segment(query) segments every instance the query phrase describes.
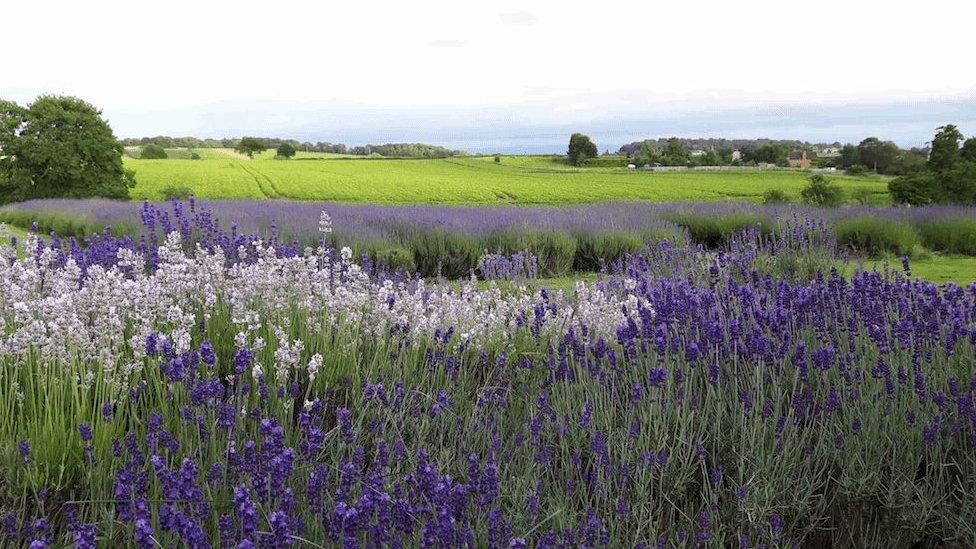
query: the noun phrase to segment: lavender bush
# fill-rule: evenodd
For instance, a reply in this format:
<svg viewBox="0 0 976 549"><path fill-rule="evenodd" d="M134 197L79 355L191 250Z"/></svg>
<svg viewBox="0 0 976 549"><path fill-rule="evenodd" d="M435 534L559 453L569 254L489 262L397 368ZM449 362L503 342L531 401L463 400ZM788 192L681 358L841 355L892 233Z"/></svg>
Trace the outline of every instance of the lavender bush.
<svg viewBox="0 0 976 549"><path fill-rule="evenodd" d="M357 264L349 247L336 251L324 243L340 216L321 218L319 244L305 248L222 232L213 215L190 207L177 216L144 209L158 242L101 234L84 243L28 237L23 258L10 246L0 248L0 437L3 443L0 529L9 545L252 547L318 546L659 547L712 546L973 546L976 539L976 286L932 285L899 272L859 272L848 278L824 268L802 278L772 269L814 265L833 245L827 221L797 219L776 235L748 229L715 251L662 243L616 261L604 277L566 294L543 289L504 293L494 286L433 284Z"/></svg>

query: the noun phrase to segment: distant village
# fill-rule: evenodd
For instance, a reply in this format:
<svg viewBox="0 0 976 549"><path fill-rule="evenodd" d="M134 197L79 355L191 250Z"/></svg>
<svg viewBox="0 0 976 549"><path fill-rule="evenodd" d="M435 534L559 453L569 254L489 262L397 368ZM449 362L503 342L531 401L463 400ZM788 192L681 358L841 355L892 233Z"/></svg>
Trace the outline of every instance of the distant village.
<svg viewBox="0 0 976 549"><path fill-rule="evenodd" d="M588 164L599 166L623 166L635 170L675 171L680 170L726 170L752 168L767 169L784 168L831 172L842 170L857 172L866 171L895 175L908 172L924 163L928 155L928 148L900 149L895 143L870 137L857 144L826 143L814 144L800 141L759 139L689 139L673 137L667 139L645 140L623 145L615 155L608 152Z"/></svg>

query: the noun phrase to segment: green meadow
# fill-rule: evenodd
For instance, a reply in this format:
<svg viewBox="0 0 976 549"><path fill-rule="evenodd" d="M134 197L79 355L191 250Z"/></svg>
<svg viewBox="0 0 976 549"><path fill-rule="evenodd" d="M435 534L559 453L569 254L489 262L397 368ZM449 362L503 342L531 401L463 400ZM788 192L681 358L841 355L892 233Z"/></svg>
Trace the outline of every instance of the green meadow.
<svg viewBox="0 0 976 549"><path fill-rule="evenodd" d="M655 172L622 168L572 167L552 157L504 156L496 163L493 157L459 157L440 159L396 159L352 158L326 153L300 153L291 160L276 160L270 150L249 160L228 149L196 149L199 160L180 158L176 149L166 160L144 160L126 156L125 165L136 172L137 184L131 194L135 199L163 200L162 190L169 186L188 187L198 198L281 199L369 203L488 204L564 205L615 200L645 200L653 202L735 200L759 202L764 192L777 188L798 202L800 189L810 180L808 172L784 170L763 170L716 172ZM831 178L844 188L850 200L857 193L868 197L870 202L881 204L888 202L886 178L836 176Z"/></svg>

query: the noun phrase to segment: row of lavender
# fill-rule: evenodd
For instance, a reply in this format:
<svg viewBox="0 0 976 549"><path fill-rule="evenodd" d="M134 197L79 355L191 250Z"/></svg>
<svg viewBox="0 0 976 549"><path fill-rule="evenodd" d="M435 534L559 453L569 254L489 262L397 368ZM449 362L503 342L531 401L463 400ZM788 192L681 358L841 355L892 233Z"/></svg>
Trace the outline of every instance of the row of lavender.
<svg viewBox="0 0 976 549"><path fill-rule="evenodd" d="M86 246L29 238L25 256L10 246L0 249L0 435L2 443L2 529L8 544L153 547L418 546L886 546L976 545L976 287L934 286L898 272L857 274L848 278L824 269L800 282L778 277L769 262L802 263L829 243L830 230L823 221L799 221L775 238L752 232L733 238L718 253L663 243L625 259L596 283L580 283L571 296L542 290L507 292L470 283L441 285L389 275L352 262L352 250L304 249L223 233L207 212L143 210L170 235L160 241L98 236ZM323 240L332 225L322 217Z"/></svg>
<svg viewBox="0 0 976 549"><path fill-rule="evenodd" d="M328 210L338 228L326 241L333 247L348 246L378 262L426 276L463 277L476 270L484 253L500 253L507 256L526 251L535 257L537 271L544 276L561 275L571 271L598 271L629 253L635 253L662 240L719 247L745 228L759 225L766 233L780 232L785 221L811 219L827 221L837 232L837 240L846 251L863 255L910 255L925 248L935 251L976 255L976 209L959 207L887 208L860 207L824 209L792 205L765 206L731 203L674 204L608 203L565 208L403 206L298 203L279 201L214 201L199 209L193 202L176 208L188 211L186 217L208 216L207 224L233 233L290 243L295 250L318 244L321 236L317 229L319 211ZM154 205L98 200L46 200L27 202L0 208L0 219L26 228L36 221L42 233L86 236L110 224L116 234L127 234L135 238L147 228L160 236L168 223L177 228L183 222Z"/></svg>

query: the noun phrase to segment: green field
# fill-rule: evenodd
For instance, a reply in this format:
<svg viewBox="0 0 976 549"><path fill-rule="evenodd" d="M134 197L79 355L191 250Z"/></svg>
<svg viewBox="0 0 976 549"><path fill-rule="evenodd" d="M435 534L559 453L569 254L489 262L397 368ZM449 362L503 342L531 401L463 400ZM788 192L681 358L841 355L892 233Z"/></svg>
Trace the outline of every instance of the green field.
<svg viewBox="0 0 976 549"><path fill-rule="evenodd" d="M576 204L611 200L700 201L735 199L757 202L766 190L780 189L796 199L810 176L804 172L787 170L719 172L655 172L617 168L576 168L547 157L503 157L501 163L495 163L491 157L459 157L444 159L379 159L343 158L327 153L301 153L293 160L275 160L271 150L253 160L243 159L228 149L198 149L201 160L168 159L164 160L145 160L125 157L125 166L136 171L137 184L131 194L136 199L162 200L161 189L172 185L190 187L199 198L286 198L296 200L377 203L476 204ZM887 202L887 182L884 178L835 176L835 180L851 195L860 188L870 193L872 203Z"/></svg>

